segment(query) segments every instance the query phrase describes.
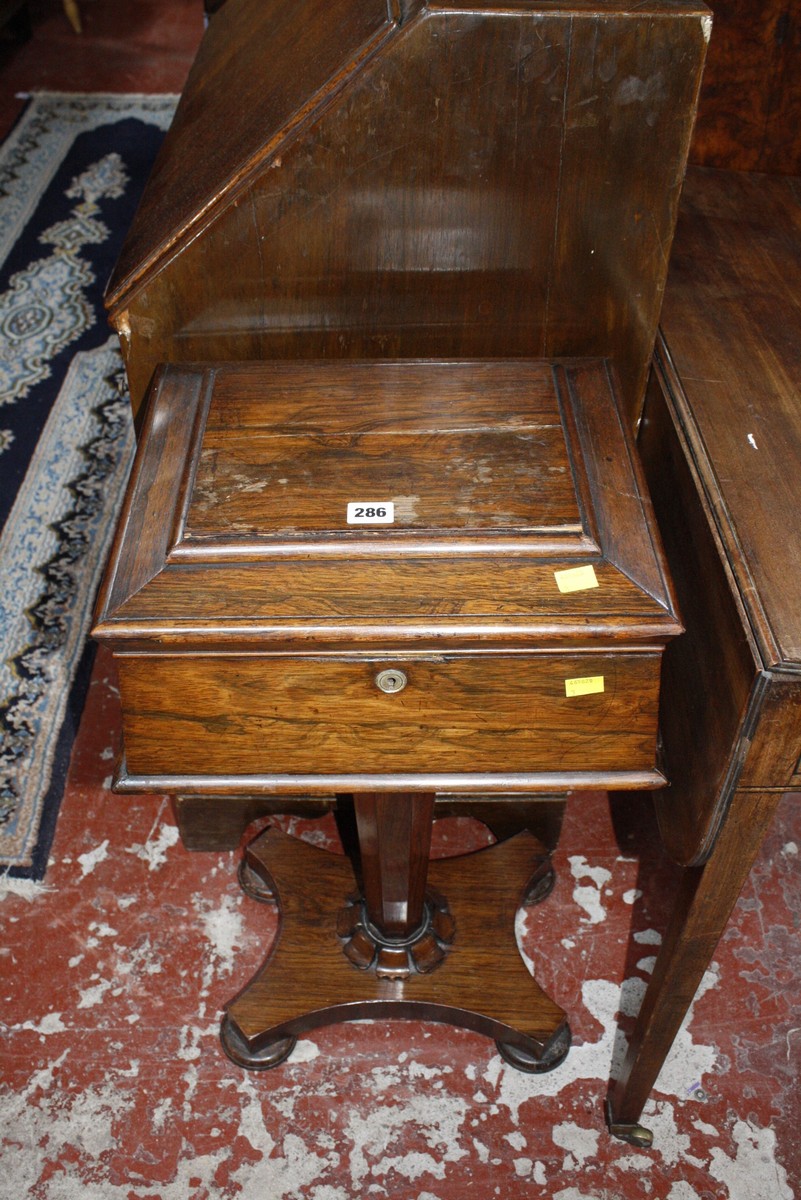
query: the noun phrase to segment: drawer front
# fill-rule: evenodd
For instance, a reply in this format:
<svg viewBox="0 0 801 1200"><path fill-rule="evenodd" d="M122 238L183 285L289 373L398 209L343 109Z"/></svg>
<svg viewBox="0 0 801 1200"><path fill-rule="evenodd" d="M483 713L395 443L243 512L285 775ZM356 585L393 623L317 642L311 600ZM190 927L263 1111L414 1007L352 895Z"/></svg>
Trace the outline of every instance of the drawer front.
<svg viewBox="0 0 801 1200"><path fill-rule="evenodd" d="M133 775L246 775L541 772L650 770L655 761L660 655L652 652L600 654L490 654L389 660L231 655L123 655L119 657L127 769ZM376 681L381 671L391 674L388 687L404 684L400 690L383 692Z"/></svg>

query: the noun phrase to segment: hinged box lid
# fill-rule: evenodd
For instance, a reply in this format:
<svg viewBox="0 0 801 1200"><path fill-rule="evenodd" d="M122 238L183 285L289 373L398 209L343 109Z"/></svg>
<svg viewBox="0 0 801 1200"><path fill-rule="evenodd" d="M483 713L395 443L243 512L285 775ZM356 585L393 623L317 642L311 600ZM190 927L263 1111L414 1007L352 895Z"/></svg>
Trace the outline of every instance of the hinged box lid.
<svg viewBox="0 0 801 1200"><path fill-rule="evenodd" d="M247 363L163 367L154 383L129 493L99 604L96 636L133 641L239 643L305 640L328 644L460 638L460 644L611 638L661 642L680 631L649 507L606 364L599 360L563 361Z"/></svg>

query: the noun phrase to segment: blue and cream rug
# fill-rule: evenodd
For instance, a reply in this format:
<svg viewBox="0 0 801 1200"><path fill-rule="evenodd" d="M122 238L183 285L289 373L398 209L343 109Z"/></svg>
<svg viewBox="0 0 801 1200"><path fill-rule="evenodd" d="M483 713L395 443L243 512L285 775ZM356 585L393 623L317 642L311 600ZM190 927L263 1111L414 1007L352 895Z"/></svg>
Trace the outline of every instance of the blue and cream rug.
<svg viewBox="0 0 801 1200"><path fill-rule="evenodd" d="M0 873L39 880L45 872L72 744L87 688L92 655L87 636L95 594L129 467L133 438L121 359L103 310L102 295L153 160L174 111L175 96L44 94L33 97L0 151Z"/></svg>

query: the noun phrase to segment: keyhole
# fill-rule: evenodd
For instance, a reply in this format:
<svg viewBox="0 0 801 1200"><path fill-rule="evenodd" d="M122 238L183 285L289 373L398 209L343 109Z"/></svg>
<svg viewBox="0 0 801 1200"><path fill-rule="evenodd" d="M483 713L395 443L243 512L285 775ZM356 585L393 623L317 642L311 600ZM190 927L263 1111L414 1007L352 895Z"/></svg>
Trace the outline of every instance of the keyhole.
<svg viewBox="0 0 801 1200"><path fill-rule="evenodd" d="M389 694L395 693L400 691L407 685L407 677L403 671L396 669L387 669L379 672L375 678L375 682L378 688L383 692Z"/></svg>

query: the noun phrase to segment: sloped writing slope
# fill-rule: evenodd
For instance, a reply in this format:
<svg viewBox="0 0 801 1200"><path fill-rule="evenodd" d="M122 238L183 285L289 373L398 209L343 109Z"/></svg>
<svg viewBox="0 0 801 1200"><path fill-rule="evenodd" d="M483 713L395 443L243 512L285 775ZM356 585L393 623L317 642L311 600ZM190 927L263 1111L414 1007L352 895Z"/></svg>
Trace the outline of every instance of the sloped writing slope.
<svg viewBox="0 0 801 1200"><path fill-rule="evenodd" d="M282 358L603 356L617 368L625 410L633 420L639 409L654 337L711 18L704 6L687 0L553 4L546 2L387 4L382 0L228 0L210 24L109 288L108 309L121 338L136 409L158 362Z"/></svg>

